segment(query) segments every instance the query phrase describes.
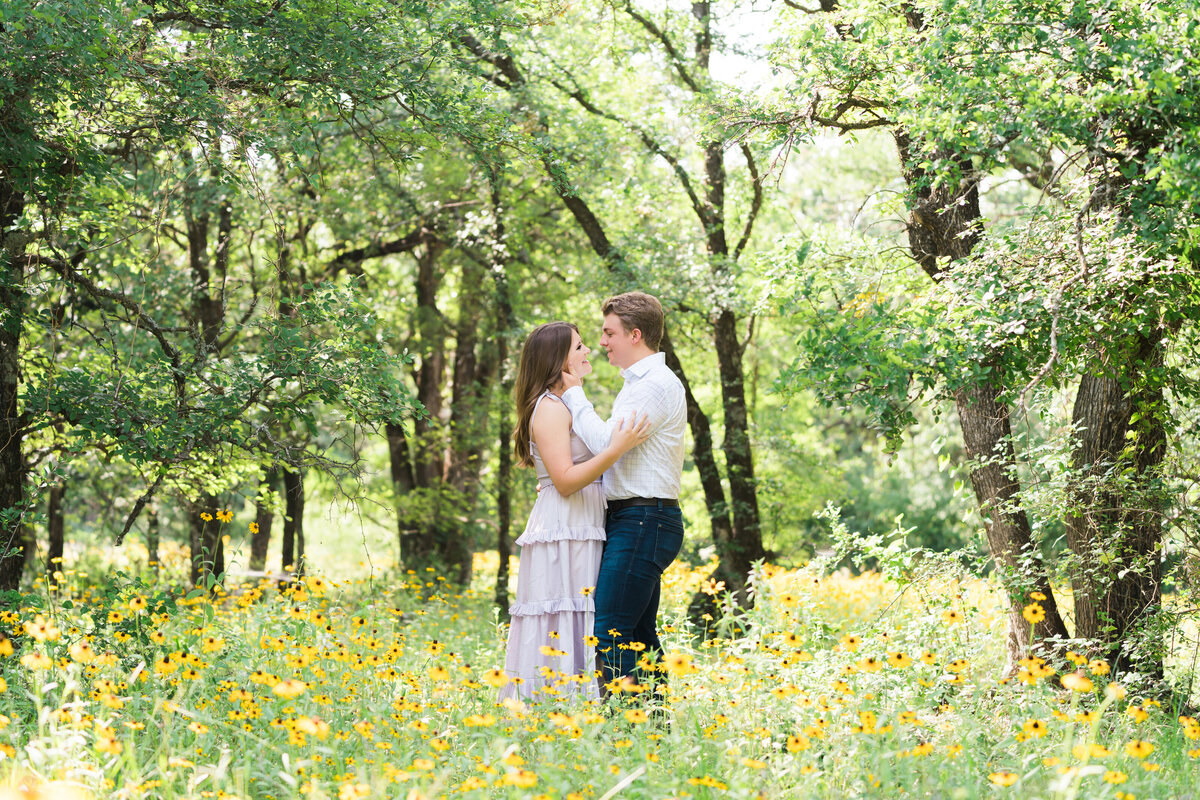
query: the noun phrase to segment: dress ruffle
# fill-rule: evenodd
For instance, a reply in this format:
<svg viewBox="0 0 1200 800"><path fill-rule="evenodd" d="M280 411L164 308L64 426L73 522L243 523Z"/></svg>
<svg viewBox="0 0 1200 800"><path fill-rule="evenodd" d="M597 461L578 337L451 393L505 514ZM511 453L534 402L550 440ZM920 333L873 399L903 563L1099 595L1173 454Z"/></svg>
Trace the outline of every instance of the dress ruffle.
<svg viewBox="0 0 1200 800"><path fill-rule="evenodd" d="M555 614L563 612L588 613L594 613L594 603L591 596L575 598L563 598L526 603L516 603L510 606L509 613L511 617L530 616L540 614Z"/></svg>
<svg viewBox="0 0 1200 800"><path fill-rule="evenodd" d="M553 528L540 528L526 531L514 543L522 548L528 545L566 541L606 541L606 532L603 526L572 528L563 527Z"/></svg>

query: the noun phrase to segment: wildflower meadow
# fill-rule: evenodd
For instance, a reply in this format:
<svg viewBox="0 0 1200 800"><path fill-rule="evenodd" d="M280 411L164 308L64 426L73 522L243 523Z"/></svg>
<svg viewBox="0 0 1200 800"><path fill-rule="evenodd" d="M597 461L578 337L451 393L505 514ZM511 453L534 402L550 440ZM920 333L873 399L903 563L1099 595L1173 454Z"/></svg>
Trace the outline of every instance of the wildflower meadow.
<svg viewBox="0 0 1200 800"><path fill-rule="evenodd" d="M1106 664L1067 653L1061 664L1029 657L1009 670L1003 662L1004 619L994 584L978 577L929 574L908 580L872 570L857 574L817 561L796 569L763 565L753 576L754 606L704 620L706 631L687 621L686 599L698 589L721 597L724 587L703 578L710 565L675 564L665 576L663 627L668 650L658 668L663 680L641 694L590 704L551 685L540 702L499 701L505 630L489 597L497 560L476 556L476 582L459 591L437 573L393 572L345 581L313 574L291 582L232 583L212 591L173 592L132 567L97 576L60 571L0 619L7 636L0 641L0 798L211 798L526 797L606 800L610 798L921 797L1167 798L1192 796L1200 762L1200 723L1175 701L1125 686ZM1040 609L1035 595L1025 610L1032 620ZM562 674L559 687L580 678Z"/></svg>

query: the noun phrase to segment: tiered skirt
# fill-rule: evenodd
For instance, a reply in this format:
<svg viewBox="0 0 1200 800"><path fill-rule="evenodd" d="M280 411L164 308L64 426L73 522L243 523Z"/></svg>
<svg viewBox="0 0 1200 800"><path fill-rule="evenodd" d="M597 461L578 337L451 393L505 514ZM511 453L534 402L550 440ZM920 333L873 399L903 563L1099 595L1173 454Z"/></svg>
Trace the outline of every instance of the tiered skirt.
<svg viewBox="0 0 1200 800"><path fill-rule="evenodd" d="M598 697L595 649L588 642L594 631L594 590L605 539L605 501L602 485L596 481L570 496L562 497L551 484L543 485L522 536L515 542L521 549L516 601L510 607L511 622L504 670L513 680L501 690L501 699L514 696L527 701L547 700L581 694L590 699Z"/></svg>

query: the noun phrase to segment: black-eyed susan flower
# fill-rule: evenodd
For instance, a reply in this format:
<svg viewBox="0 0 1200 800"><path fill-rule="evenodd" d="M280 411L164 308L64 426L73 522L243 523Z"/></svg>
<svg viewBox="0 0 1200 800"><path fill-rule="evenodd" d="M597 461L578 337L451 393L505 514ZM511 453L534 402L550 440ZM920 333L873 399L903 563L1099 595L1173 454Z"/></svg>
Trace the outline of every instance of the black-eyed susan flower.
<svg viewBox="0 0 1200 800"><path fill-rule="evenodd" d="M1200 738L1200 721L1188 716L1181 716L1177 719L1183 729L1184 736L1189 739L1195 740Z"/></svg>
<svg viewBox="0 0 1200 800"><path fill-rule="evenodd" d="M1125 744L1124 750L1127 754L1135 758L1143 759L1149 756L1155 750L1154 746L1151 742L1144 740L1133 740Z"/></svg>
<svg viewBox="0 0 1200 800"><path fill-rule="evenodd" d="M1026 621L1032 624L1035 624L1044 620L1046 616L1044 607L1035 602L1024 607L1022 614Z"/></svg>
<svg viewBox="0 0 1200 800"><path fill-rule="evenodd" d="M88 641L79 641L72 644L69 648L69 653L74 660L82 664L91 664L96 658L96 653Z"/></svg>
<svg viewBox="0 0 1200 800"><path fill-rule="evenodd" d="M102 753L113 755L117 755L121 753L124 748L122 743L116 738L115 733L112 728L104 727L100 727L97 731L97 737L94 745L96 750Z"/></svg>
<svg viewBox="0 0 1200 800"><path fill-rule="evenodd" d="M37 642L41 643L57 641L61 636L61 631L52 620L48 620L39 614L33 621L25 623L25 633ZM11 655L11 644L7 646Z"/></svg>
<svg viewBox="0 0 1200 800"><path fill-rule="evenodd" d="M1093 683L1081 670L1076 672L1067 674L1062 677L1062 685L1069 690L1079 692L1090 692L1094 687Z"/></svg>
<svg viewBox="0 0 1200 800"><path fill-rule="evenodd" d="M339 800L363 800L371 795L371 787L367 783L353 782L345 782L340 788L338 796Z"/></svg>
<svg viewBox="0 0 1200 800"><path fill-rule="evenodd" d="M1015 784L1019 779L1019 775L1013 772L1007 771L999 771L989 774L989 781L996 785L1006 787Z"/></svg>
<svg viewBox="0 0 1200 800"><path fill-rule="evenodd" d="M1103 773L1103 780L1108 783L1114 785L1118 785L1124 783L1128 778L1127 774L1118 770L1109 770Z"/></svg>
<svg viewBox="0 0 1200 800"><path fill-rule="evenodd" d="M22 656L19 662L29 670L44 671L51 669L54 663L52 659L46 654L40 651L32 651Z"/></svg>
<svg viewBox="0 0 1200 800"><path fill-rule="evenodd" d="M511 681L505 670L494 668L483 673L482 678L484 683L493 688L501 688L505 686Z"/></svg>
<svg viewBox="0 0 1200 800"><path fill-rule="evenodd" d="M811 748L811 741L807 736L801 735L791 735L787 738L786 747L789 752L800 752Z"/></svg>
<svg viewBox="0 0 1200 800"><path fill-rule="evenodd" d="M306 692L308 688L308 684L303 681L295 679L286 679L275 684L272 688L272 693L280 697L287 699L292 699L298 697Z"/></svg>
<svg viewBox="0 0 1200 800"><path fill-rule="evenodd" d="M662 669L670 674L677 675L683 675L690 674L695 671L691 656L687 654L677 653L669 653L662 659Z"/></svg>

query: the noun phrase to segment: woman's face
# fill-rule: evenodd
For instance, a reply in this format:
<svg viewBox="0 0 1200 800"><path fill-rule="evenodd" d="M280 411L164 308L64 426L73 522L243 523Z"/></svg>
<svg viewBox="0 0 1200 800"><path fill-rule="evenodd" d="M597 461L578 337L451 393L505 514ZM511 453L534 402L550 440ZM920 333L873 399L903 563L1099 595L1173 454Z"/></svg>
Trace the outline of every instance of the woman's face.
<svg viewBox="0 0 1200 800"><path fill-rule="evenodd" d="M591 351L582 341L578 332L572 331L572 343L567 358L566 367L580 378L584 377L591 373L592 367L588 358Z"/></svg>

